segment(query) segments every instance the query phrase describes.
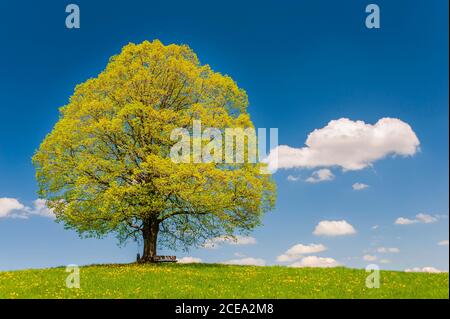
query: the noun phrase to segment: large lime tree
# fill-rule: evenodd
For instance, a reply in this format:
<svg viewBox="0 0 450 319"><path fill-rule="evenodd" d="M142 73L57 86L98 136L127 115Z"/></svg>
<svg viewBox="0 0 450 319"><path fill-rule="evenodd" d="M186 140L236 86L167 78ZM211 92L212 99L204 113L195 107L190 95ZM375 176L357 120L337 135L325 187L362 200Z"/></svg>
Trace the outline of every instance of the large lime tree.
<svg viewBox="0 0 450 319"><path fill-rule="evenodd" d="M143 241L142 262L154 262L158 246L174 249L200 245L210 238L245 233L261 223L262 215L273 208L276 196L275 185L270 175L261 174L263 163L197 163L193 161L174 161L169 154L176 142L171 135L174 130L182 128L192 132L192 121L201 121L202 127L227 128L254 128L247 111L248 101L246 93L229 77L213 71L208 65L201 65L195 53L186 45L165 45L157 40L124 46L120 54L112 57L105 70L98 75L77 86L68 104L60 108L60 119L32 158L36 168L40 195L54 211L56 219L85 237L101 237L114 232L122 243L130 238Z"/></svg>

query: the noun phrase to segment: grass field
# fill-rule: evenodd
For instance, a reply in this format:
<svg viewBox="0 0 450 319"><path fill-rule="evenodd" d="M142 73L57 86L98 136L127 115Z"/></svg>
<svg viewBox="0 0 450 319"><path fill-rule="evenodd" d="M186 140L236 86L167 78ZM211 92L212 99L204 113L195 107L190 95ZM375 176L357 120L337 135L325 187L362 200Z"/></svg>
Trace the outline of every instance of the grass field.
<svg viewBox="0 0 450 319"><path fill-rule="evenodd" d="M449 298L449 273L434 274L381 271L381 286L377 289L368 289L365 285L365 279L368 274L363 270L340 268L321 269L317 268L260 267L244 266L234 266L211 264L169 264L147 265L127 264L129 265L101 265L80 267L80 289L66 289L66 278L68 274L63 267L49 269L0 272L0 298Z"/></svg>

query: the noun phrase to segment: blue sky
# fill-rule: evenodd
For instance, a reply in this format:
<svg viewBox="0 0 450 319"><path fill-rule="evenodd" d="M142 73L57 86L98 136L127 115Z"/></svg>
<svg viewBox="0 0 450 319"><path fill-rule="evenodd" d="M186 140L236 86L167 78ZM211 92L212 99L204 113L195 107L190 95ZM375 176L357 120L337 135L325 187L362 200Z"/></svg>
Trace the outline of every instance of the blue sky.
<svg viewBox="0 0 450 319"><path fill-rule="evenodd" d="M58 119L58 107L66 104L75 86L103 70L110 56L118 53L126 43L157 39L165 43L188 44L198 55L201 61L209 64L216 70L230 75L249 94L251 115L256 127L279 128L279 143L298 148L303 146L309 133L326 126L329 121L346 118L372 124L385 117L397 118L410 125L420 141L420 151L411 157L389 156L362 170L344 172L339 166L329 168L335 176L333 180L313 184L305 181L315 170L298 168L278 171L274 176L278 186L277 208L264 218L264 224L251 234L257 243L245 245L222 245L216 249L194 249L189 252L160 252L200 258L207 263L246 258L263 259L266 264L275 264L277 257L296 244L322 244L328 249L311 255L330 258L349 267L364 267L370 262L362 259L364 255L376 256L381 268L400 269L429 266L448 271L448 245L436 244L449 238L448 215L449 165L448 132L448 1L375 1L381 9L381 28L368 30L364 25L366 1L228 1L220 3L208 1L129 1L115 4L108 1L75 1L81 8L81 29L67 30L64 23L66 17L64 1L40 2L30 1L2 4L0 23L0 112L0 198L15 199L32 211L37 189L31 156ZM133 261L138 250L134 243L119 248L113 238L101 240L81 239L51 219L31 214L29 218L0 217L0 270L61 265ZM313 232L318 222L346 220L357 232L351 235L330 237L316 236ZM433 216L438 220L428 223L418 221L408 225L393 225L398 216L415 220L418 213ZM377 253L379 247L398 248L396 253ZM357 192L351 186L358 182L370 186ZM295 182L286 180L289 175L301 178Z"/></svg>

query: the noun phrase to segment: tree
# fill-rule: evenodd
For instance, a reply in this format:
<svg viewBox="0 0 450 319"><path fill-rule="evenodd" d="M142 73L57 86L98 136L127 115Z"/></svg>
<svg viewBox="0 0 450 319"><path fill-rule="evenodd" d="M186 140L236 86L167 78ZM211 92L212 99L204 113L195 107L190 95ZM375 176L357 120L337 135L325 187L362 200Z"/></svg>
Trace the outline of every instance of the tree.
<svg viewBox="0 0 450 319"><path fill-rule="evenodd" d="M33 157L40 195L54 212L58 221L64 223L67 228L74 229L83 237L100 237L114 232L122 243L131 238L142 239L144 246L141 262L154 262L158 245L173 249L200 245L210 238L245 233L261 223L262 215L273 208L276 195L275 185L270 175L260 174L262 163L242 163L238 164L175 162L170 157L170 151L176 142L170 136L175 129L182 128L192 131L192 120L199 120L204 127L225 128L254 128L246 109L248 102L246 93L229 77L213 71L208 65L201 65L195 53L186 45L165 45L157 40L124 46L120 54L111 58L105 70L97 76L77 86L68 104L60 108L60 118L53 130L45 139Z"/></svg>

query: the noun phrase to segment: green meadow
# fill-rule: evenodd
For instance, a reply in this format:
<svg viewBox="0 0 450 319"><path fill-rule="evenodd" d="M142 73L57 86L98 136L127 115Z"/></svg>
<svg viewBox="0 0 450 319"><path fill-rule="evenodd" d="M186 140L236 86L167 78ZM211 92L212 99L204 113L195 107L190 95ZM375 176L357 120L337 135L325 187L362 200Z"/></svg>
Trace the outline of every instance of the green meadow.
<svg viewBox="0 0 450 319"><path fill-rule="evenodd" d="M85 266L80 268L80 288L66 288L67 273L64 267L57 268L0 272L0 298L359 298L449 298L449 273L430 274L426 273L410 273L391 271L380 271L380 288L366 288L365 281L368 274L363 270L343 268L292 268L276 266L261 267L208 264L117 264Z"/></svg>

